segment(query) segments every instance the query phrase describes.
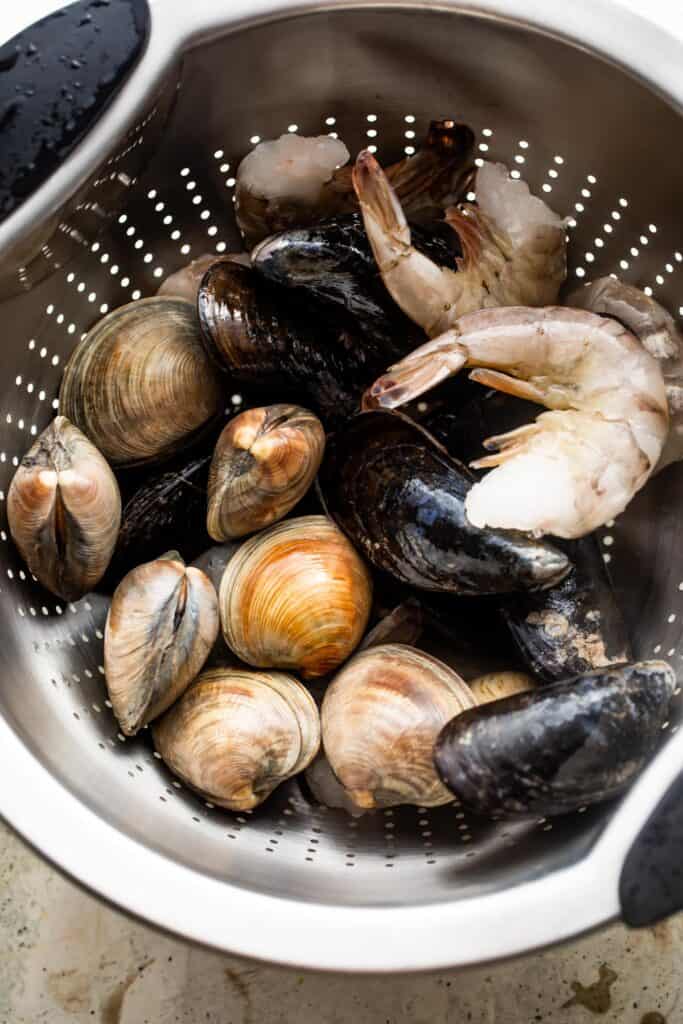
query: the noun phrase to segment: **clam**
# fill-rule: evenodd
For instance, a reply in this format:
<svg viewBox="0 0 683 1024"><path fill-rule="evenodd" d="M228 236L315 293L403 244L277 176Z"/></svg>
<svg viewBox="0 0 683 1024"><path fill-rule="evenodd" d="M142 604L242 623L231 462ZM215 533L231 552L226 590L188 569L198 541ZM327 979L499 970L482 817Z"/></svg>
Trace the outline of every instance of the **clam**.
<svg viewBox="0 0 683 1024"><path fill-rule="evenodd" d="M469 681L468 685L478 705L485 704L534 689L537 684L533 678L526 673L513 670L487 673Z"/></svg>
<svg viewBox="0 0 683 1024"><path fill-rule="evenodd" d="M305 781L312 796L318 803L325 807L343 809L353 817L359 817L367 812L355 803L335 776L323 751L321 750L304 772Z"/></svg>
<svg viewBox="0 0 683 1024"><path fill-rule="evenodd" d="M631 661L632 654L625 624L615 598L608 571L597 539L592 535L576 541L563 543L562 547L571 559L573 568L563 580L544 591L517 594L506 600L502 606L502 613L521 654L530 671L545 682L552 682L582 674L591 670Z"/></svg>
<svg viewBox="0 0 683 1024"><path fill-rule="evenodd" d="M247 663L257 667L290 668L309 678L323 675L333 670L351 654L362 638L368 620L372 597L372 582L366 567L350 543L337 527L323 516L307 516L284 521L246 541L228 563L220 586L219 603L224 637L231 650Z"/></svg>
<svg viewBox="0 0 683 1024"><path fill-rule="evenodd" d="M317 707L307 690L291 676L277 672L258 672L233 668L218 668L203 672L173 708L153 726L153 736L156 748L170 770L192 788L214 803L234 811L249 810L259 805L280 783L303 770L317 753L320 741L320 725Z"/></svg>
<svg viewBox="0 0 683 1024"><path fill-rule="evenodd" d="M624 666L612 667L526 693L521 693L469 711L453 719L440 733L435 750L435 763L442 780L459 799L465 809L482 816L555 815L569 812L620 795L654 752L662 736L676 682L675 673L665 661L646 661Z"/></svg>
<svg viewBox="0 0 683 1024"><path fill-rule="evenodd" d="M447 722L475 704L472 694L458 674L433 657L408 646L387 643L358 653L340 670L326 691L321 712L323 744L331 769L354 803L364 809L407 804L435 806L449 802L453 796L438 778L433 761L433 748L437 735Z"/></svg>
<svg viewBox="0 0 683 1024"><path fill-rule="evenodd" d="M216 545L206 550L198 557L193 560L192 566L200 570L206 575L213 585L217 595L220 588L220 583L228 562L240 547L239 542L230 542L222 545ZM248 668L230 649L226 643L221 630L219 629L216 639L205 663L206 668L221 666L226 666Z"/></svg>
<svg viewBox="0 0 683 1024"><path fill-rule="evenodd" d="M467 469L448 454L427 432L402 414L382 411L360 414L329 440L318 480L319 488L328 512L370 562L399 581L429 591L466 595L484 595L550 586L568 574L570 561L558 547L518 531L473 527L465 513L465 499L474 479Z"/></svg>
<svg viewBox="0 0 683 1024"><path fill-rule="evenodd" d="M57 416L43 432L23 458L11 482L7 500L7 514L12 538L33 575L51 592L66 600L76 600L93 588L102 577L112 556L121 520L121 500L117 482L105 459L85 435L64 416Z"/></svg>
<svg viewBox="0 0 683 1024"><path fill-rule="evenodd" d="M325 445L325 431L318 418L306 409L293 405L279 404L245 411L232 420L224 429L216 446L209 476L207 529L213 539L219 541L240 537L268 526L282 518L293 508L309 489L319 468Z"/></svg>
<svg viewBox="0 0 683 1024"><path fill-rule="evenodd" d="M218 635L219 625L217 597L212 583L199 569L186 567L178 552L169 552L165 556L137 567L125 577L114 593L106 622L104 642L104 670L110 701L123 733L130 736L166 710L181 694L201 669Z"/></svg>
<svg viewBox="0 0 683 1024"><path fill-rule="evenodd" d="M185 300L162 296L150 298L121 307L105 316L76 347L66 366L60 390L60 408L97 446L110 463L121 466L162 460L192 443L201 429L218 414L222 404L219 377L203 347L193 306Z"/></svg>

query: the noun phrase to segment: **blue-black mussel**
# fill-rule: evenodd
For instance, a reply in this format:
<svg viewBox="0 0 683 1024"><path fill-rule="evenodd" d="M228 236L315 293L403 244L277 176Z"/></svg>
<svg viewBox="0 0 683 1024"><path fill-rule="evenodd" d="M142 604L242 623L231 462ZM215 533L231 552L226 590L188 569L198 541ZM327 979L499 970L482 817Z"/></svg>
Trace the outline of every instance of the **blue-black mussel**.
<svg viewBox="0 0 683 1024"><path fill-rule="evenodd" d="M363 413L330 438L317 483L326 509L370 562L399 581L425 590L467 595L502 593L551 585L565 576L571 566L565 554L553 545L518 532L474 528L467 520L464 509L465 496L474 479L467 469L450 456L428 433L404 415L382 411Z"/></svg>
<svg viewBox="0 0 683 1024"><path fill-rule="evenodd" d="M230 374L231 380L264 388L277 388L279 400L298 399L314 409L329 428L341 423L358 409L362 392L378 371L391 363L399 352L409 352L414 344L414 332L392 334L391 338L361 333L343 311L332 309L332 315L320 305L304 301L287 290L271 285L250 268L222 260L210 267L199 289L198 310L205 343L210 353Z"/></svg>
<svg viewBox="0 0 683 1024"><path fill-rule="evenodd" d="M529 692L519 694L461 713L443 728L435 745L435 761L440 777L466 809L480 816L559 815L620 795L657 749L676 685L675 673L665 661L646 661L629 665L609 668Z"/></svg>

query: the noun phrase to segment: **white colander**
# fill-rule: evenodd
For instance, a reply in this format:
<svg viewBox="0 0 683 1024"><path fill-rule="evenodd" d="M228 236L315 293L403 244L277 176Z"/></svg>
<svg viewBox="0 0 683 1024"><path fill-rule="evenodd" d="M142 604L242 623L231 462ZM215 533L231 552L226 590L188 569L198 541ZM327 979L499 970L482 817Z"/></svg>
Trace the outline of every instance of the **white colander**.
<svg viewBox="0 0 683 1024"><path fill-rule="evenodd" d="M0 378L0 751L0 813L50 859L107 899L166 928L233 953L326 969L407 970L492 960L575 935L620 915L638 924L683 905L683 878L677 876L683 829L675 787L683 752L673 715L662 751L624 800L560 819L494 824L473 820L457 807L396 809L356 819L309 803L295 781L280 788L262 809L239 816L216 809L181 788L155 757L147 734L125 742L107 705L102 666L102 633L107 600L94 594L73 605L58 604L28 574L8 537L3 500L20 457L54 414L63 363L84 332L107 310L155 291L163 277L202 252L231 250L237 241L231 206L237 162L257 141L288 131L339 133L352 152L370 144L384 163L416 148L431 117L455 116L478 131L480 157L503 160L570 221L570 283L613 272L645 288L675 313L683 313L683 75L683 48L657 29L603 0L516 0L294 3L289 0L153 0L148 48L110 106L54 174L0 225L3 372ZM683 604L683 471L676 465L654 479L601 538L639 657L661 656L680 666Z"/></svg>

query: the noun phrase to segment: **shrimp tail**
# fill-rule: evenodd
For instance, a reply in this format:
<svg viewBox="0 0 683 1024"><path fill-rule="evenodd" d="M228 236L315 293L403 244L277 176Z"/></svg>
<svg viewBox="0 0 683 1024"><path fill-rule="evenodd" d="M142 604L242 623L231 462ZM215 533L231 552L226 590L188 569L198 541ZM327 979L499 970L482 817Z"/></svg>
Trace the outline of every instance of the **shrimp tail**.
<svg viewBox="0 0 683 1024"><path fill-rule="evenodd" d="M463 252L462 260L457 260L461 270L465 270L472 266L476 266L481 256L482 248L482 233L476 212L472 209L465 211L452 205L445 210L445 220L458 236Z"/></svg>
<svg viewBox="0 0 683 1024"><path fill-rule="evenodd" d="M368 150L364 150L358 156L352 174L353 185L364 217L374 221L382 234L389 234L397 242L409 247L411 240L410 230L403 210L382 167Z"/></svg>
<svg viewBox="0 0 683 1024"><path fill-rule="evenodd" d="M468 354L465 348L452 339L446 342L443 336L434 342L429 342L417 349L399 363L392 367L365 392L361 406L365 410L380 408L389 409L396 408L415 399L444 380L458 373L467 362Z"/></svg>

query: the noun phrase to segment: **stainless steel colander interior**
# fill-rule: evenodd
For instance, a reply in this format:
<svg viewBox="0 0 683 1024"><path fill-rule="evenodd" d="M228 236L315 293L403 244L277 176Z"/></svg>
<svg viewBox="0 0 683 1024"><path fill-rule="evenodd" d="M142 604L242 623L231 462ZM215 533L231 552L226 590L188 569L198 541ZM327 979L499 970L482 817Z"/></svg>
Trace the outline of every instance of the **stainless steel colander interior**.
<svg viewBox="0 0 683 1024"><path fill-rule="evenodd" d="M185 55L177 104L153 159L103 236L41 284L3 306L0 403L0 644L3 656L0 713L53 777L118 833L204 875L257 893L340 908L439 905L504 890L575 863L586 855L615 809L609 804L560 819L510 824L475 821L456 805L436 810L409 807L355 818L311 804L295 781L283 786L255 813L236 815L214 808L182 788L154 755L148 732L125 742L107 705L102 666L102 634L107 599L96 593L71 606L56 602L28 574L8 537L3 500L20 457L54 414L63 365L75 343L100 316L118 305L151 294L167 274L201 253L231 251L238 241L231 212L236 166L255 143L286 131L338 133L352 152L370 144L383 162L414 151L432 117L454 116L470 123L478 134L478 157L504 161L559 212L568 216L571 285L611 271L651 292L674 313L683 315L683 207L678 201L683 151L681 118L665 101L621 68L555 37L492 18L424 7L363 7L353 10L339 8L264 22L199 43ZM600 532L605 560L610 564L639 657L664 656L679 668L683 607L683 550L681 530L683 471L675 465L651 482L620 519ZM120 151L145 138L143 123ZM238 389L225 402L240 404Z"/></svg>

